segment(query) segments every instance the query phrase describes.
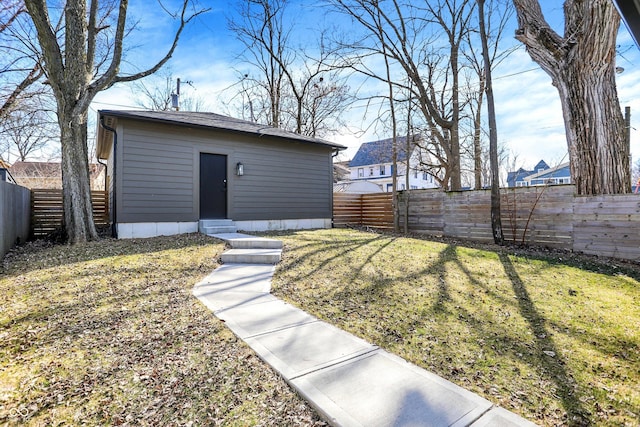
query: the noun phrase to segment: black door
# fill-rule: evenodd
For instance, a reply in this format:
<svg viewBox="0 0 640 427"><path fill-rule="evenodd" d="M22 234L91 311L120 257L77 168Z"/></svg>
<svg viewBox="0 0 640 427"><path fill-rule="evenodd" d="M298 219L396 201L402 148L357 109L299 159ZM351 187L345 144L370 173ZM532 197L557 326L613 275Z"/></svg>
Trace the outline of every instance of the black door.
<svg viewBox="0 0 640 427"><path fill-rule="evenodd" d="M200 153L200 219L223 219L227 217L227 156L214 154Z"/></svg>

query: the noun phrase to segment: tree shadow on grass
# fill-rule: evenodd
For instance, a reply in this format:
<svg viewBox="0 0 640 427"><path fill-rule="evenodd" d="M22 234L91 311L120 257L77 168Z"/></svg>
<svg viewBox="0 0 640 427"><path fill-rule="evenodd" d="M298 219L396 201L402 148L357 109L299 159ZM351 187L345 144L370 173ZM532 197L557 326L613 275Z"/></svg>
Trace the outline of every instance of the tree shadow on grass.
<svg viewBox="0 0 640 427"><path fill-rule="evenodd" d="M414 282L424 277L434 277L437 281L434 288L433 303L422 317L439 313L448 316L454 316L468 324L478 337L492 337L496 345L502 342L498 351L505 352L515 359L525 362L556 386L555 393L567 414L566 422L573 426L589 425L589 412L585 410L577 395L575 380L565 367L566 363L555 345L547 328L547 320L539 313L527 291L526 286L508 257L504 254L497 254L510 282L515 298L508 298L493 289L477 277L458 256L457 246L449 244L438 253L437 257L419 270L395 279L410 282ZM525 340L517 339L506 330L501 331L501 322L486 322L464 308L457 306L453 309L448 303L452 301L451 291L447 277L447 268L448 264L454 264L467 278L474 289L482 290L489 296L521 313L534 336L532 345ZM394 279L361 276L363 269L375 256L380 254L392 242L388 242L382 246L375 248L362 264L358 265L349 281L355 280L369 282L367 286L355 290L346 285L332 296L333 302L354 299L362 299L365 303L372 298L378 300L385 297L385 291L394 285ZM392 327L380 326L384 334L390 334L390 342L396 342L400 334ZM407 330L416 329L422 325L407 325ZM406 322L412 321L407 317ZM355 291L359 296L354 295Z"/></svg>
<svg viewBox="0 0 640 427"><path fill-rule="evenodd" d="M364 263L357 269L355 275L359 274L362 269L374 256L396 239L381 235L376 235L373 237L362 239L354 239L342 241L330 241L320 240L312 241L303 245L290 249L285 248L283 255L285 262L280 268L287 268L286 264L287 260L287 253L292 254L303 253L295 258L294 264L298 264L303 263L317 255L321 255L326 252L335 253L333 256L324 258L316 267L302 275L295 278L298 279L304 279L312 276L333 262L341 260L344 255L355 250L382 240L388 240L383 245L370 255ZM306 250L314 247L314 249L304 252Z"/></svg>
<svg viewBox="0 0 640 427"><path fill-rule="evenodd" d="M577 396L575 387L576 381L565 368L566 363L563 359L551 338L546 326L546 320L538 311L528 292L524 283L517 272L513 264L507 255L500 253L499 258L511 282L521 314L526 320L533 333L536 344L534 349L537 359L549 372L549 377L556 385L556 391L568 415L568 420L571 425L590 425L586 412Z"/></svg>

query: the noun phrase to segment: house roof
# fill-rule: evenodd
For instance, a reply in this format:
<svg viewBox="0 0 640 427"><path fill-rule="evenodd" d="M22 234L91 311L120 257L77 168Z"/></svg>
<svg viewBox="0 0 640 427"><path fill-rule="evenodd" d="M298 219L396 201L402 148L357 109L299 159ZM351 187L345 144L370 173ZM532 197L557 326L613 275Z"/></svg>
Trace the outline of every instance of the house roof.
<svg viewBox="0 0 640 427"><path fill-rule="evenodd" d="M353 167L380 164L392 162L392 156L393 138L389 138L387 139L362 143L349 165ZM406 159L406 137L396 137L396 143L398 144L397 159L398 162L404 162ZM412 149L416 146L413 142Z"/></svg>
<svg viewBox="0 0 640 427"><path fill-rule="evenodd" d="M525 178L538 173L538 171L542 170L544 171L550 168L544 160L540 160L532 170L527 170L521 167L516 171L508 172L507 181L510 186L515 186L516 182L525 181Z"/></svg>
<svg viewBox="0 0 640 427"><path fill-rule="evenodd" d="M369 181L364 180L362 181L343 181L333 184L333 192L336 193L365 194L374 193L382 193L383 191L379 184Z"/></svg>
<svg viewBox="0 0 640 427"><path fill-rule="evenodd" d="M535 179L539 179L559 177L570 176L570 173L565 173L568 171L570 163L566 162L556 166L552 168L549 168L538 173L533 174L525 177L522 181L530 181Z"/></svg>
<svg viewBox="0 0 640 427"><path fill-rule="evenodd" d="M14 177L29 178L56 178L61 179L62 174L61 169L61 163L57 162L27 162L17 161L11 166L10 171ZM93 163L89 165L90 174L91 178L95 178L102 170L104 166L100 164L95 164Z"/></svg>
<svg viewBox="0 0 640 427"><path fill-rule="evenodd" d="M345 146L320 139L306 136L261 124L234 118L218 114L207 112L173 111L147 111L125 110L99 110L99 116L119 118L176 125L177 126L220 130L262 136L270 136L287 139L296 142L312 143L329 147L340 150L346 149ZM99 130L97 152L103 154L101 150L105 133Z"/></svg>

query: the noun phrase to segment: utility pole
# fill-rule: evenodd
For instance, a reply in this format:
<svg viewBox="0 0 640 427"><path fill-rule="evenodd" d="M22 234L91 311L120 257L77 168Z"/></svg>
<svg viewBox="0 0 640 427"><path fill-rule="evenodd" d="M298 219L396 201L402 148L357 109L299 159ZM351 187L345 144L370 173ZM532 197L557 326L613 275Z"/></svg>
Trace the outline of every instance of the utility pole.
<svg viewBox="0 0 640 427"><path fill-rule="evenodd" d="M180 78L177 78L176 91L176 93L172 93L171 95L172 107L173 108L177 111L181 110L180 109L180 105L179 107L180 99L179 101L180 95L180 85L181 81Z"/></svg>

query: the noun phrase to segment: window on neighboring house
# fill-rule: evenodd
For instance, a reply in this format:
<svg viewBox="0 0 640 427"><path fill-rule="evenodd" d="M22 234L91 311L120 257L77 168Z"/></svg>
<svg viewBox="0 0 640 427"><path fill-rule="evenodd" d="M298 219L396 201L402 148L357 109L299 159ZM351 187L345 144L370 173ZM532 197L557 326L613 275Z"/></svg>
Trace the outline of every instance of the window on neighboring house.
<svg viewBox="0 0 640 427"><path fill-rule="evenodd" d="M369 170L369 176L373 176L374 174L374 169L372 166Z"/></svg>
<svg viewBox="0 0 640 427"><path fill-rule="evenodd" d="M418 171L416 170L415 171L414 169L413 176L416 180L418 177Z"/></svg>
<svg viewBox="0 0 640 427"><path fill-rule="evenodd" d="M426 181L428 180L428 176L427 172L423 172L422 177L423 180Z"/></svg>
<svg viewBox="0 0 640 427"><path fill-rule="evenodd" d="M414 185L413 185L409 188L414 189L418 189L418 187Z"/></svg>
<svg viewBox="0 0 640 427"><path fill-rule="evenodd" d="M382 175L380 176L385 175L385 165L380 165L379 170L380 168L380 175Z"/></svg>
<svg viewBox="0 0 640 427"><path fill-rule="evenodd" d="M362 168L358 168L358 177L360 178L364 177L364 169Z"/></svg>
<svg viewBox="0 0 640 427"><path fill-rule="evenodd" d="M405 188L405 184L401 184L401 190L405 190L406 186Z"/></svg>
<svg viewBox="0 0 640 427"><path fill-rule="evenodd" d="M387 193L388 191L388 193L393 191L393 184L387 184L386 191Z"/></svg>

